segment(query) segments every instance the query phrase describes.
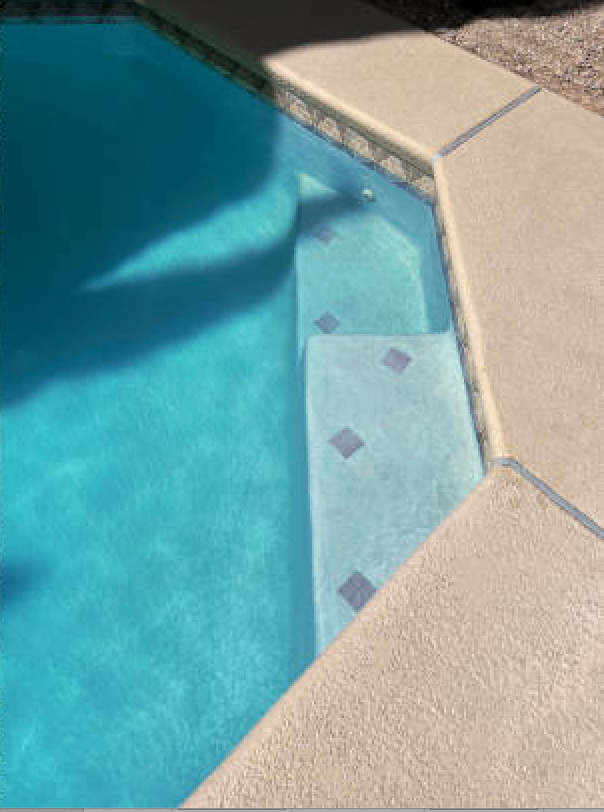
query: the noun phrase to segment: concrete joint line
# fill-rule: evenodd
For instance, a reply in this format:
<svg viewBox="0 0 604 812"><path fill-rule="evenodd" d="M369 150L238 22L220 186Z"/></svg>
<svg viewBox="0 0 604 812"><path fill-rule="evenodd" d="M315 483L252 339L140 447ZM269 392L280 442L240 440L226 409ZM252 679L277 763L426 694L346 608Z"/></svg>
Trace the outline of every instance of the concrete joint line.
<svg viewBox="0 0 604 812"><path fill-rule="evenodd" d="M447 155L472 138L498 119L530 99L540 91L540 87L534 86L507 104L495 113L480 122L440 149L432 158L432 162Z"/></svg>
<svg viewBox="0 0 604 812"><path fill-rule="evenodd" d="M502 467L511 467L524 477L528 481L548 497L552 501L566 512L573 518L604 541L604 529L554 491L544 482L537 477L514 459L506 457L492 459L492 465L498 465Z"/></svg>

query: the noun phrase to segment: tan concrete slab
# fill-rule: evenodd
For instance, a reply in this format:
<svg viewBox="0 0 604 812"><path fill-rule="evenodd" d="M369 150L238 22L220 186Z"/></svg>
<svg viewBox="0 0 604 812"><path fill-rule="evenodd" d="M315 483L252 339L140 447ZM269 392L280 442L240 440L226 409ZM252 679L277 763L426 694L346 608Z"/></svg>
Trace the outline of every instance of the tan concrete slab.
<svg viewBox="0 0 604 812"><path fill-rule="evenodd" d="M319 102L378 136L428 168L433 154L479 121L492 114L532 86L527 81L364 4L349 0L307 0L303 3L285 3L281 0L256 0L253 13L241 13L241 5L233 0L204 0L203 4L190 0L146 0L145 4L197 34L207 36L248 63L251 58L262 64L268 73L290 82Z"/></svg>
<svg viewBox="0 0 604 812"><path fill-rule="evenodd" d="M541 92L434 165L440 202L446 222L451 254L480 387L483 391L494 456L512 456L603 528L604 522L604 120L546 92Z"/></svg>
<svg viewBox="0 0 604 812"><path fill-rule="evenodd" d="M230 756L184 804L189 807L598 807L604 796L604 583L604 544L512 470L495 468L458 509L412 557Z"/></svg>

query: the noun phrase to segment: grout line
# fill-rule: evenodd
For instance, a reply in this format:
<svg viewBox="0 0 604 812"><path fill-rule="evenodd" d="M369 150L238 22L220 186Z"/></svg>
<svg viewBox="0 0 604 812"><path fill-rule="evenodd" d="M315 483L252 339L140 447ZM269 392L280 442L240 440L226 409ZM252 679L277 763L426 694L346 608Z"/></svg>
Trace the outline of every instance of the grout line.
<svg viewBox="0 0 604 812"><path fill-rule="evenodd" d="M577 521L604 541L604 529L558 494L543 481L538 478L522 465L512 458L506 457L500 457L493 460L492 464L504 467L511 467L552 500L555 504L561 508Z"/></svg>
<svg viewBox="0 0 604 812"><path fill-rule="evenodd" d="M433 156L432 162L447 155L472 138L495 121L520 105L527 101L540 91L540 87L534 86L504 106L498 111L480 122L443 147Z"/></svg>

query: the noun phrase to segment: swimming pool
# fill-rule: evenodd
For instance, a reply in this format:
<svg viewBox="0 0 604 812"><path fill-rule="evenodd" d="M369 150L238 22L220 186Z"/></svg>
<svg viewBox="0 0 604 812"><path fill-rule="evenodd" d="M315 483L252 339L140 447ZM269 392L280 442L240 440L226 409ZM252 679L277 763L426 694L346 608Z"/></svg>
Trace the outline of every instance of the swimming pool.
<svg viewBox="0 0 604 812"><path fill-rule="evenodd" d="M12 24L3 26L3 277L2 281L3 529L2 574L3 806L175 806L207 775L355 613L338 589L347 573L360 567L376 588L466 493L482 473L456 349L431 208L425 200L370 169L210 70L136 22L114 25ZM361 335L393 338L375 351L378 363L393 348L411 359L402 369L382 366L407 393L403 411L391 407L387 419L415 427L388 447L407 465L402 513L414 518L410 529L374 533L378 513L370 511L361 532L364 551L351 551L341 507L342 492L364 488L385 459L385 475L372 477L389 504L400 488L390 457L371 458L371 441L346 458L330 445L331 419L342 420L342 401L356 403L345 420L379 419L371 357L345 342ZM355 376L365 382L363 398L353 393Z"/></svg>

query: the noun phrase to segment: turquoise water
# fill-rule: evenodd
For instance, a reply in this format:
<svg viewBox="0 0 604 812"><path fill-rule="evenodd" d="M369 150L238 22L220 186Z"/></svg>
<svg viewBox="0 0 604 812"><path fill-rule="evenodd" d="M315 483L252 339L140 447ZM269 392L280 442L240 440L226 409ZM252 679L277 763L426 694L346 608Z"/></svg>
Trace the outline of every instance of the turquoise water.
<svg viewBox="0 0 604 812"><path fill-rule="evenodd" d="M3 27L1 365L2 425L2 802L4 806L176 806L219 763L316 655L300 359L322 309L337 309L343 332L433 333L451 328L430 206L311 134L138 24L11 24ZM360 191L369 184L377 202L363 203ZM333 241L316 236L328 227Z"/></svg>

